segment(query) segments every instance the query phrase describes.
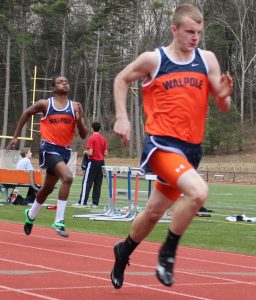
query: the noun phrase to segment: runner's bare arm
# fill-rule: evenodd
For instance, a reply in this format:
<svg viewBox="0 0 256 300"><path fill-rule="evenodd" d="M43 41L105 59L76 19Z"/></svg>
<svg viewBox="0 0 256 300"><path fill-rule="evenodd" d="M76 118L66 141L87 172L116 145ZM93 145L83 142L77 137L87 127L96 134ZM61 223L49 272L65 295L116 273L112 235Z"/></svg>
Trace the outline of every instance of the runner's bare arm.
<svg viewBox="0 0 256 300"><path fill-rule="evenodd" d="M84 139L87 135L88 134L88 130L85 124L85 121L83 115L84 115L82 105L78 102L74 102L75 106L75 114L77 121L77 126L80 137Z"/></svg>
<svg viewBox="0 0 256 300"><path fill-rule="evenodd" d="M155 70L157 66L158 60L158 54L154 51L152 52L145 52L142 54L134 61L125 67L116 77L114 83L114 98L116 114L116 121L114 127L114 132L120 137L124 144L127 144L130 138L130 129L131 131L130 123L128 118L126 104L129 85L130 83L143 78L150 77Z"/></svg>
<svg viewBox="0 0 256 300"><path fill-rule="evenodd" d="M41 112L45 113L47 109L48 105L48 100L42 99L40 100L39 100L33 105L32 105L25 110L22 114L18 122L14 133L13 138L9 143L6 148L7 150L14 149L18 141L18 137L19 137L24 126L27 123L31 116Z"/></svg>
<svg viewBox="0 0 256 300"><path fill-rule="evenodd" d="M231 106L231 98L230 96L233 90L233 80L228 71L226 74L221 74L220 67L216 57L215 54L209 51L204 51L204 54L209 68L209 72L208 76L210 85L210 89L212 94L214 98L215 103L220 110L220 111L225 112L229 110Z"/></svg>

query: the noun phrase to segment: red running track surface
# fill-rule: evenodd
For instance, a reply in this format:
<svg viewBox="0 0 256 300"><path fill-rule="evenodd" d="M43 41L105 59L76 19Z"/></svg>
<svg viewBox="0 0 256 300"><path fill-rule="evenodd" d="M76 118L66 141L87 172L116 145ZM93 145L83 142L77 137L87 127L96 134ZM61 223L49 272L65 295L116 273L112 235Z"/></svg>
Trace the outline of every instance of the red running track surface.
<svg viewBox="0 0 256 300"><path fill-rule="evenodd" d="M43 299L54 300L59 299L66 300L81 299L92 300L96 299L111 300L119 299L128 300L200 299L218 299L229 300L240 299L247 300L256 299L256 257L180 246L175 268L175 283L171 288L165 287L155 278L155 268L157 261L157 255L160 244L156 243L144 242L137 248L131 258L131 265L126 269L124 286L119 290L115 290L110 281L110 274L113 264L113 245L119 238L75 232L70 232L70 238L59 237L53 229L34 226L32 234L27 237L23 232L23 225L19 224L0 222L0 299L7 300L22 300Z"/></svg>

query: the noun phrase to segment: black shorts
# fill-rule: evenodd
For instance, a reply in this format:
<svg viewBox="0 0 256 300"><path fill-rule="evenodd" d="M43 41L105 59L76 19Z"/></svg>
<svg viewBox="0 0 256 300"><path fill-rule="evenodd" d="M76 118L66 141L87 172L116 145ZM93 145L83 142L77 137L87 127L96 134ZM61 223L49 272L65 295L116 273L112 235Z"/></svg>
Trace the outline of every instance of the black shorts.
<svg viewBox="0 0 256 300"><path fill-rule="evenodd" d="M54 169L57 163L61 162L62 161L66 164L67 164L70 158L71 154L71 149L66 147L63 147L51 144L47 142L43 141L41 144L41 146L39 154L39 162L40 168L46 169L46 172L50 174L55 175Z"/></svg>
<svg viewBox="0 0 256 300"><path fill-rule="evenodd" d="M64 161L61 156L57 155L58 154L53 154L45 153L45 165L47 165L46 172L52 175L56 175L55 174L54 170L56 165L60 162L64 162Z"/></svg>

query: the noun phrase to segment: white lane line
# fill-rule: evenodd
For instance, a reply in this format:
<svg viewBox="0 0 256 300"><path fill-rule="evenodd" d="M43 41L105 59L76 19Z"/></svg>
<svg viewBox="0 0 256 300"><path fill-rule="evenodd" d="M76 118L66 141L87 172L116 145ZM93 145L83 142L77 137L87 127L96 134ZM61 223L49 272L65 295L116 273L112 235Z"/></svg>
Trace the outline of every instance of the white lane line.
<svg viewBox="0 0 256 300"><path fill-rule="evenodd" d="M248 269L252 269L255 270L256 268L247 266L227 263L223 263L218 261L214 261L198 259L179 256L179 259L186 259L194 261L204 262L217 264L230 266L235 267L240 267ZM68 242L95 246L108 248L112 248L112 246L103 245L101 244L82 242L70 240L65 240L58 238L52 238L36 235L37 237L45 239L55 240ZM223 281L228 281L230 282L225 284L229 284L231 282L236 283L254 285L255 283L242 282L240 281L210 276L201 275L205 277L218 279ZM2 242L3 244L7 244L22 247L26 247L34 249L38 249L44 251L49 251L59 253L61 251L57 251L49 249L34 247L23 245L11 243ZM98 260L111 261L112 263L112 259L107 259L96 257L65 252L62 252L64 254L75 256L90 258ZM117 238L93 234L81 233L73 232L73 234L81 235L90 237L95 236L104 238L112 240L117 240ZM221 251L209 250L205 249L201 249L186 247L181 248L186 248L195 251L201 251L203 252L225 254L229 255L229 254ZM178 272L195 276L202 276L191 272L177 270L175 271ZM141 285L143 286L127 283L127 285L150 289L154 289L145 285ZM254 257L242 254L229 253L233 256L237 257L241 256L246 257ZM137 250L137 251L142 253L155 255L157 252L152 252ZM152 266L137 264L132 265L148 268L152 268ZM21 233L13 232L4 230L0 230L0 231L15 234L21 235ZM185 297L196 298L191 295L187 295ZM154 245L156 243L144 242L148 244ZM165 292L161 288L159 291ZM166 291L169 293L174 294L170 291ZM195 299L205 299L207 298L201 298ZM104 280L103 277L99 279ZM78 274L81 276L81 273ZM179 295L176 292L175 294Z"/></svg>
<svg viewBox="0 0 256 300"><path fill-rule="evenodd" d="M42 251L48 251L54 253L59 253L67 255L76 257L80 257L98 260L109 262L113 262L113 259L109 258L102 258L97 256L93 256L81 254L70 252L63 251L40 247L36 247L22 244L6 242L0 241L0 244L4 244L9 245L25 248L34 249ZM180 260L186 260L199 262L203 262L209 264L217 264L223 266L235 267L247 269L252 270L256 270L256 265L255 267L240 265L242 264L235 264L217 261L206 259L191 258L186 256L180 256L178 255L177 259ZM104 247L113 249L112 248L112 247L101 244L89 243L85 243L79 242L79 244L83 244L89 246L96 246L102 248ZM141 250L137 250L138 253L148 254L152 255L156 255L156 253L154 252L145 251ZM133 265L148 268L154 268L155 266L150 265L138 264L133 263ZM75 243L75 241L70 241L71 243ZM183 273L185 271L178 271ZM52 238L48 238L46 239L50 239Z"/></svg>
<svg viewBox="0 0 256 300"><path fill-rule="evenodd" d="M108 282L110 287L113 288L111 284L109 283L110 279L90 275L86 274L83 274L79 272L70 271L62 269L49 267L41 265L26 263L16 260L12 260L0 258L0 261L2 261L21 265L28 266L36 268L40 268L57 272L72 275L80 276L95 279L101 280L107 282ZM134 284L126 282L125 285L131 287L141 288L147 290L151 290L163 293L181 296L194 299L203 300L213 300L210 298L200 297L189 294L187 294L176 292L170 290L166 290L162 288L155 288L150 286ZM55 298L49 298L49 300L53 299L55 300Z"/></svg>
<svg viewBox="0 0 256 300"><path fill-rule="evenodd" d="M7 290L5 291L13 292L17 293L22 294L33 296L37 298L51 300L62 300L58 298L49 297L42 295L26 291L19 289L12 288L2 285L0 285L0 289Z"/></svg>

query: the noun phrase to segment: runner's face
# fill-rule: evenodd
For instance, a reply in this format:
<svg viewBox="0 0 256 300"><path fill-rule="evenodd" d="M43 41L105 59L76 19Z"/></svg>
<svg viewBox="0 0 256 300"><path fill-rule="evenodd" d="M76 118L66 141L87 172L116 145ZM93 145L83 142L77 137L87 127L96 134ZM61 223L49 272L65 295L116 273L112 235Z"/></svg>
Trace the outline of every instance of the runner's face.
<svg viewBox="0 0 256 300"><path fill-rule="evenodd" d="M65 77L59 76L61 77L57 77L55 81L55 85L53 89L54 92L58 94L68 94L68 93L70 89L70 87L68 81Z"/></svg>
<svg viewBox="0 0 256 300"><path fill-rule="evenodd" d="M181 25L177 27L174 25L172 25L172 31L173 37L181 51L186 52L190 52L192 51L198 46L203 28L203 22L199 24L190 18L188 17L183 17L183 21Z"/></svg>

